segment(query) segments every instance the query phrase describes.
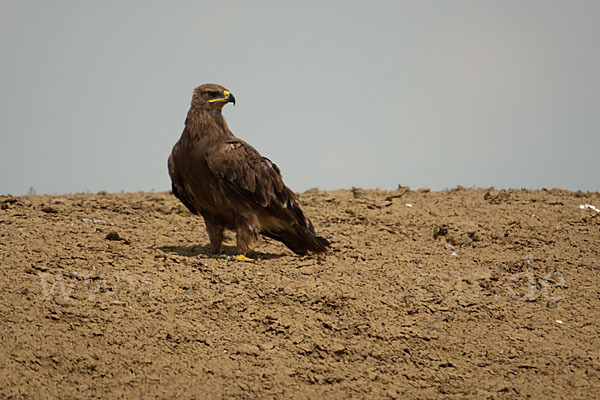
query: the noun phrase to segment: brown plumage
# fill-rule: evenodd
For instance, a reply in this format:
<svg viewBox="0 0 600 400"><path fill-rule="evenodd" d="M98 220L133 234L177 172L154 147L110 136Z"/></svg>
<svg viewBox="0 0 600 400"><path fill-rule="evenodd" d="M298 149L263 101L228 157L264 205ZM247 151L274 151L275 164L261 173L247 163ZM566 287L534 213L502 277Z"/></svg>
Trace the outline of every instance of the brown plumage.
<svg viewBox="0 0 600 400"><path fill-rule="evenodd" d="M173 193L192 213L202 215L205 221L213 255L220 251L224 229L230 229L236 232L238 254L246 254L253 239L258 233L282 242L297 254L303 255L310 251L316 253L325 252L329 244L326 239L316 236L312 223L304 214L295 195L283 182L279 168L267 158L263 157L251 146L235 136L229 129L220 111L227 102L235 102L234 96L224 87L214 84L206 84L195 88L183 132L179 140L174 146L168 161Z"/></svg>

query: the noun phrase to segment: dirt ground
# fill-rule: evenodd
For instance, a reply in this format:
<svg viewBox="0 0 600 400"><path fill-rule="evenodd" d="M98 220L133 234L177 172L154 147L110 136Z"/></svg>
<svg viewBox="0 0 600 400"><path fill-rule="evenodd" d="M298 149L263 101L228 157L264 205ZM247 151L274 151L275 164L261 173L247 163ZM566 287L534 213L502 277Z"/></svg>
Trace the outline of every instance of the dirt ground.
<svg viewBox="0 0 600 400"><path fill-rule="evenodd" d="M207 237L202 220L191 215L170 193L81 194L58 196L0 197L0 398L159 398L206 399L491 398L600 398L600 214L581 205L600 205L600 194L552 190L455 189L437 192L400 187L394 191L367 190L307 191L299 196L318 232L332 241L332 250L324 256L297 257L278 242L261 238L255 245L257 264L209 258ZM234 235L228 235L226 252L233 253Z"/></svg>

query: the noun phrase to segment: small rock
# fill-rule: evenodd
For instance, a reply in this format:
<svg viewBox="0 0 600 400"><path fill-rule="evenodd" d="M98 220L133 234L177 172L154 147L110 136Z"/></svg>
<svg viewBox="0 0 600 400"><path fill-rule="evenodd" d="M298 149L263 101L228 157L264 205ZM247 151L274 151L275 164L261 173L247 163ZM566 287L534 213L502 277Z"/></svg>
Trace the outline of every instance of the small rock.
<svg viewBox="0 0 600 400"><path fill-rule="evenodd" d="M333 353L337 355L345 354L346 350L345 346L340 343L336 343L332 345L329 350Z"/></svg>
<svg viewBox="0 0 600 400"><path fill-rule="evenodd" d="M122 240L122 239L118 233L114 231L112 231L106 235L106 239L108 240L115 241Z"/></svg>
<svg viewBox="0 0 600 400"><path fill-rule="evenodd" d="M488 200L489 201L493 199L497 196L498 196L498 191L492 188L490 188L484 195L484 200Z"/></svg>
<svg viewBox="0 0 600 400"><path fill-rule="evenodd" d="M315 348L313 345L313 344L306 342L302 342L297 346L301 353L308 354L312 353L315 349Z"/></svg>
<svg viewBox="0 0 600 400"><path fill-rule="evenodd" d="M249 344L242 344L236 349L235 354L242 354L254 356L258 356L260 353L259 347L255 345Z"/></svg>
<svg viewBox="0 0 600 400"><path fill-rule="evenodd" d="M106 237L107 240L116 241L121 241L125 244L130 244L130 242L126 239L120 236L117 232L113 231L109 233L108 233Z"/></svg>
<svg viewBox="0 0 600 400"><path fill-rule="evenodd" d="M472 232L467 232L467 236L474 242L478 242L483 240L483 238L480 232L478 231L470 231Z"/></svg>
<svg viewBox="0 0 600 400"><path fill-rule="evenodd" d="M472 239L467 236L459 234L460 233L451 232L453 233L448 234L446 239L448 243L449 243L454 246L464 246L468 245L472 243Z"/></svg>
<svg viewBox="0 0 600 400"><path fill-rule="evenodd" d="M103 220L94 218L91 219L87 218L82 218L82 221L88 223L100 224L105 223Z"/></svg>
<svg viewBox="0 0 600 400"><path fill-rule="evenodd" d="M265 343L262 343L258 345L258 348L263 351L270 350L274 348L275 347L273 343L269 342Z"/></svg>
<svg viewBox="0 0 600 400"><path fill-rule="evenodd" d="M553 299L548 299L546 303L546 305L547 307L552 309L557 307L557 302Z"/></svg>
<svg viewBox="0 0 600 400"><path fill-rule="evenodd" d="M443 225L437 226L434 229L433 236L434 240L441 236L445 236L448 235L448 225L444 224Z"/></svg>
<svg viewBox="0 0 600 400"><path fill-rule="evenodd" d="M354 198L361 198L365 196L365 192L364 190L360 188L352 187L352 189L351 190Z"/></svg>
<svg viewBox="0 0 600 400"><path fill-rule="evenodd" d="M439 367L444 368L455 368L455 366L452 362L448 361L439 364Z"/></svg>

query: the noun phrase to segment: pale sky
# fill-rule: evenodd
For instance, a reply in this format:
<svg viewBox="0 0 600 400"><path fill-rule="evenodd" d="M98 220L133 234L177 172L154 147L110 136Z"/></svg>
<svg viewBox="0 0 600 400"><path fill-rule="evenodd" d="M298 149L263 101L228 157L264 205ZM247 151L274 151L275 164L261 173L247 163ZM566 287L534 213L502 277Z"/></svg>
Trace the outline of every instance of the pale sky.
<svg viewBox="0 0 600 400"><path fill-rule="evenodd" d="M37 193L162 190L171 188L165 161L180 135L194 86L209 82L222 84L236 96L237 105L223 108L231 130L281 167L285 183L296 191L355 187L393 189L399 184L438 190L456 186L577 189L600 191L600 1L505 0L441 1L108 1L0 0L0 194L25 195L32 186Z"/></svg>

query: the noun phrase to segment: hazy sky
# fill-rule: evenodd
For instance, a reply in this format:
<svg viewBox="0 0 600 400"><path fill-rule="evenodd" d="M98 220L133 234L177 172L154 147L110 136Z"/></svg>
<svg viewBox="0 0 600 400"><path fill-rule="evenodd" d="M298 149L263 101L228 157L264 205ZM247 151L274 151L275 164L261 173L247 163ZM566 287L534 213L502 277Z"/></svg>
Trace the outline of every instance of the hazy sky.
<svg viewBox="0 0 600 400"><path fill-rule="evenodd" d="M287 185L298 192L313 187L324 189L356 187L394 189L398 184L439 189L457 186L600 189L600 1L505 0L491 1L267 1L54 1L0 0L0 193L25 194L31 186L39 193L159 190L171 188L165 161L180 135L194 87L207 81L222 84L235 94L237 105L223 108L231 130L279 165Z"/></svg>

